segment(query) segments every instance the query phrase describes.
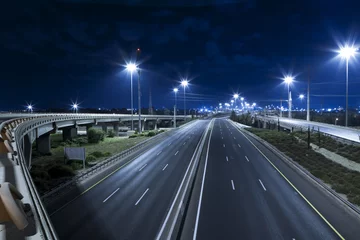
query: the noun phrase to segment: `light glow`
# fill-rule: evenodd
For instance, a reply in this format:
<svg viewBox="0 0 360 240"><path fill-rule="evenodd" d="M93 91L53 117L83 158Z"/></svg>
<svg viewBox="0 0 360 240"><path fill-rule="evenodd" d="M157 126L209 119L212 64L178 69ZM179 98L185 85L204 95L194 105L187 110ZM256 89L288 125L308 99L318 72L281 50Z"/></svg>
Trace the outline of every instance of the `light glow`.
<svg viewBox="0 0 360 240"><path fill-rule="evenodd" d="M126 69L130 72L134 72L137 68L137 67L134 63L130 63L126 65Z"/></svg>
<svg viewBox="0 0 360 240"><path fill-rule="evenodd" d="M304 97L304 94L300 94L299 97L300 99L304 99L305 95Z"/></svg>
<svg viewBox="0 0 360 240"><path fill-rule="evenodd" d="M176 94L178 92L178 88L174 88L173 90Z"/></svg>
<svg viewBox="0 0 360 240"><path fill-rule="evenodd" d="M237 94L235 94L233 95L234 99L238 99L239 97L239 95Z"/></svg>
<svg viewBox="0 0 360 240"><path fill-rule="evenodd" d="M350 59L348 58L354 57L354 56L357 52L358 49L353 47L354 46L349 47L351 46L345 45L345 46L340 48L341 49L337 52L339 52L339 56L343 58Z"/></svg>
<svg viewBox="0 0 360 240"><path fill-rule="evenodd" d="M290 76L286 76L284 79L285 83L287 84L291 84L293 82L294 78Z"/></svg>
<svg viewBox="0 0 360 240"><path fill-rule="evenodd" d="M186 80L182 80L181 83L182 86L186 87L188 85L188 81Z"/></svg>

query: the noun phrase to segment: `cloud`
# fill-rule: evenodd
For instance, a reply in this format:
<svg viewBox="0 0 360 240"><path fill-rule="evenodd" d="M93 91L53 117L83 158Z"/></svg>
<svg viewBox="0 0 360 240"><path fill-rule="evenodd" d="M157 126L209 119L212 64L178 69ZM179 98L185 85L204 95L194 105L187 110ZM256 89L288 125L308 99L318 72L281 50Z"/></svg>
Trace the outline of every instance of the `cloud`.
<svg viewBox="0 0 360 240"><path fill-rule="evenodd" d="M182 21L181 25L184 29L186 31L187 29L191 29L194 31L202 31L200 32L208 31L210 27L209 26L209 22L206 20L199 18L191 17L187 17Z"/></svg>
<svg viewBox="0 0 360 240"><path fill-rule="evenodd" d="M117 24L118 33L123 40L128 41L136 41L140 39L140 38L144 36L144 29L148 29L147 28L146 24L142 24L133 22L123 22Z"/></svg>
<svg viewBox="0 0 360 240"><path fill-rule="evenodd" d="M237 42L232 42L231 46L232 44L232 49L236 51L242 50L244 45L244 44L245 43L241 42L235 41Z"/></svg>

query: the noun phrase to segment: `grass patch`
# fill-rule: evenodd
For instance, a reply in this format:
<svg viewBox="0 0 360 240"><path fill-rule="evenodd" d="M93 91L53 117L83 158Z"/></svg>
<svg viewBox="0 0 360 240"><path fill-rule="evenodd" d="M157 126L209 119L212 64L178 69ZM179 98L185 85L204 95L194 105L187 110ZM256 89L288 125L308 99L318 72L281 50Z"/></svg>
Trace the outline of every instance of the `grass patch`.
<svg viewBox="0 0 360 240"><path fill-rule="evenodd" d="M35 184L37 187L39 192L42 193L47 191L61 183L73 177L76 173L76 171L82 169L84 165L79 161L69 161L64 165L64 147L85 147L86 155L86 167L89 167L89 162L101 161L111 156L121 152L135 145L145 139L146 137L139 136L135 138L128 138L116 137L106 138L98 143L88 143L86 135L74 139L71 141L62 142L62 134L53 134L51 137L51 142L52 150L51 155L41 155L35 152L34 151L32 162L32 167L30 171Z"/></svg>
<svg viewBox="0 0 360 240"><path fill-rule="evenodd" d="M307 148L307 144L305 143L298 142L294 134L292 134L262 129L251 128L246 130L255 134L271 144L308 170L312 174L326 183L330 184L335 191L346 195L349 201L360 206L360 172L350 170L342 166L327 159L322 155L312 150Z"/></svg>
<svg viewBox="0 0 360 240"><path fill-rule="evenodd" d="M351 145L336 141L336 140L328 136L326 136L322 134L320 134L320 140L319 138L319 134L317 133L311 133L310 138L310 142L317 145L322 148L324 148L348 159L355 162L360 163L360 146L355 145ZM307 141L307 133L296 132L295 135L301 139L305 141Z"/></svg>

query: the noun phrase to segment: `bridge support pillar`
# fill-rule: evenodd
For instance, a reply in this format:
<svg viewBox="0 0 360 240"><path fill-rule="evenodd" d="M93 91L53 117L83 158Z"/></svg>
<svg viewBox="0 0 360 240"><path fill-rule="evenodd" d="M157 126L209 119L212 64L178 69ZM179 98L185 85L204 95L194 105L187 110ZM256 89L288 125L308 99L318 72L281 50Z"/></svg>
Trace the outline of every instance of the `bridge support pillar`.
<svg viewBox="0 0 360 240"><path fill-rule="evenodd" d="M63 141L70 140L74 139L73 138L77 137L77 128L75 127L67 127L62 129Z"/></svg>
<svg viewBox="0 0 360 240"><path fill-rule="evenodd" d="M44 134L37 138L36 141L37 151L40 153L46 154L51 152L50 135L50 133L46 133L48 134Z"/></svg>
<svg viewBox="0 0 360 240"><path fill-rule="evenodd" d="M263 124L263 128L266 129L267 128L267 124L264 120Z"/></svg>
<svg viewBox="0 0 360 240"><path fill-rule="evenodd" d="M113 126L114 132L115 132L115 136L119 136L119 123L115 123Z"/></svg>

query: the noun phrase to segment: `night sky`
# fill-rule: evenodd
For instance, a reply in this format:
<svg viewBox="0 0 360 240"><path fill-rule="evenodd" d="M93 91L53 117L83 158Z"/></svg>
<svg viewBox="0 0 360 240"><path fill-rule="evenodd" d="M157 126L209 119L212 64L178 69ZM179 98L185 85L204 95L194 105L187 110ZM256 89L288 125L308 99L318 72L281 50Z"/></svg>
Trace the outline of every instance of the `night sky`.
<svg viewBox="0 0 360 240"><path fill-rule="evenodd" d="M335 52L344 42L359 43L360 1L269 1L242 0L238 1L215 0L211 1L178 1L106 0L20 1L15 0L2 3L1 11L0 54L1 97L0 110L21 108L31 101L36 108L69 107L70 101L79 101L82 107L110 108L130 107L130 76L124 70L125 62L135 58L136 48L141 48L142 90L142 105L147 108L151 87L154 107L172 107L174 98L172 88L178 86L181 78L189 78L191 84L187 90L189 107L216 106L220 102L228 101L236 91L251 102L256 102L260 105L274 103L287 97L287 90L281 79L284 74L294 74L297 81L292 86L294 105L300 107L306 107L306 101L297 98L300 93L306 93L307 79L311 79L311 108L345 105L345 65ZM360 53L357 59L351 59L349 66L349 96L350 106L360 106ZM134 99L137 107L137 77L134 76ZM179 101L182 94L180 90Z"/></svg>

